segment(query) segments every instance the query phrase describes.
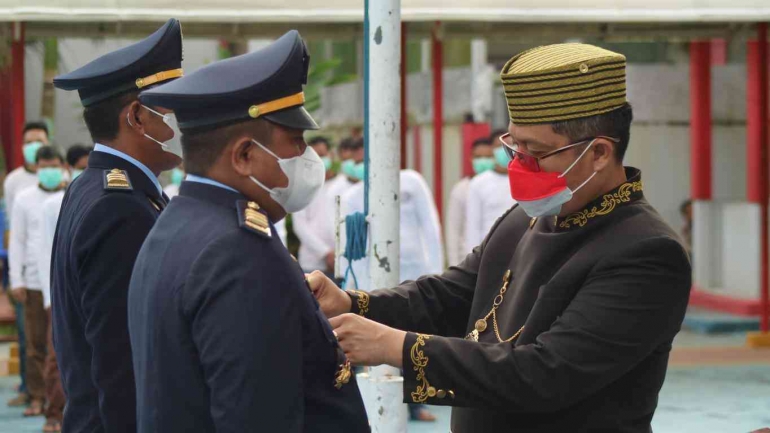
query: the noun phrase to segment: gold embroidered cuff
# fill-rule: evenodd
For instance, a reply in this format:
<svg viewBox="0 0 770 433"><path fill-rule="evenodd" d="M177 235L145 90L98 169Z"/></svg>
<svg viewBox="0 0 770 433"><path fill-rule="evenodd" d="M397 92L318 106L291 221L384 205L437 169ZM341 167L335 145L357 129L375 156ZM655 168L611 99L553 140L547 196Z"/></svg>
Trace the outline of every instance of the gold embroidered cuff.
<svg viewBox="0 0 770 433"><path fill-rule="evenodd" d="M346 292L351 298L352 303L351 308L351 312L363 316L369 311L369 306L370 298L368 293L362 291L354 290L347 290Z"/></svg>
<svg viewBox="0 0 770 433"><path fill-rule="evenodd" d="M415 391L411 393L412 400L416 403L424 403L428 398L436 396L436 389L430 385L425 375L425 369L428 365L429 359L421 348L425 345L425 341L430 339L430 335L417 334L417 338L410 351L410 357L413 365L412 368L417 374L416 376L417 386Z"/></svg>

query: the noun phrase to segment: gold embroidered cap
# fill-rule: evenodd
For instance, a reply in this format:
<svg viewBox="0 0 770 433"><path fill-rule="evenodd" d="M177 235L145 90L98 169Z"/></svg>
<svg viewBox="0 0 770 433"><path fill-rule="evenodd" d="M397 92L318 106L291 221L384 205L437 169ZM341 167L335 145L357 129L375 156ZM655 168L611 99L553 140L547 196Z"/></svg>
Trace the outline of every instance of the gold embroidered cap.
<svg viewBox="0 0 770 433"><path fill-rule="evenodd" d="M626 58L622 55L596 46L575 43L542 46L525 51L508 60L500 73L506 96L511 121L516 124L538 124L583 118L605 113L621 107L627 103L626 94Z"/></svg>

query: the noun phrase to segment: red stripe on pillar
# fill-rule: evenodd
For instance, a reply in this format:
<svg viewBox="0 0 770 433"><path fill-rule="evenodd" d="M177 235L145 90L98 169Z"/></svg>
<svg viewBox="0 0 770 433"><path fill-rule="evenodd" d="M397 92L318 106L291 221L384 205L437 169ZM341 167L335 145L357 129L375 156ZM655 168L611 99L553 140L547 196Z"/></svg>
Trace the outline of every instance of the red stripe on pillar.
<svg viewBox="0 0 770 433"><path fill-rule="evenodd" d="M768 243L768 225L769 221L768 212L768 89L768 54L767 23L761 23L757 25L758 34L757 59L758 88L757 89L758 99L756 116L758 121L756 127L761 154L760 169L762 185L761 194L761 236L760 240L761 246L760 258L761 268L761 276L760 293L762 312L760 323L760 330L768 333L770 309L770 270L768 269L770 256L770 247Z"/></svg>
<svg viewBox="0 0 770 433"><path fill-rule="evenodd" d="M437 21L432 34L432 43L433 111L434 117L433 121L434 155L434 197L440 220L443 214L443 169L442 164L443 148L443 75L443 45L440 34L441 23Z"/></svg>
<svg viewBox="0 0 770 433"><path fill-rule="evenodd" d="M691 42L690 47L690 105L691 117L690 121L691 173L691 197L695 200L708 200L712 199L711 176L712 163L711 150L712 145L711 134L711 89L710 60L711 46L709 41L704 42Z"/></svg>
<svg viewBox="0 0 770 433"><path fill-rule="evenodd" d="M762 133L763 117L761 106L761 94L760 87L761 65L758 41L749 41L747 45L747 198L749 202L763 204L767 202L768 192L768 185L767 170L763 169L767 156L767 149L763 144Z"/></svg>
<svg viewBox="0 0 770 433"><path fill-rule="evenodd" d="M11 96L10 91L10 64L0 70L0 140L4 152L5 168L6 173L11 172L12 162L11 164L12 144L13 140L11 130L11 104L10 100Z"/></svg>
<svg viewBox="0 0 770 433"><path fill-rule="evenodd" d="M10 71L10 76L11 84L9 91L11 95L10 99L11 103L11 141L10 145L11 151L8 156L11 162L11 168L15 168L23 164L23 158L21 150L21 144L23 140L23 128L25 123L24 72L24 48L25 42L24 27L24 23L17 22L12 24L11 60Z"/></svg>

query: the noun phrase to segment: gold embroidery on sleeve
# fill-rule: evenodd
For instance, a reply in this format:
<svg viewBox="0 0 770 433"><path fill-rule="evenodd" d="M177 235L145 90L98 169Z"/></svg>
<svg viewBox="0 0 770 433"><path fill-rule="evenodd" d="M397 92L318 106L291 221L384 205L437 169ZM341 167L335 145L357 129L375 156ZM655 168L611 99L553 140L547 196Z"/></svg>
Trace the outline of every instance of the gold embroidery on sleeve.
<svg viewBox="0 0 770 433"><path fill-rule="evenodd" d="M356 295L357 295L357 303L359 311L358 314L363 317L369 310L369 306L370 298L368 293L362 291L354 290L350 291Z"/></svg>
<svg viewBox="0 0 770 433"><path fill-rule="evenodd" d="M419 382L415 391L410 394L415 403L424 403L428 398L436 396L437 390L430 385L425 376L425 372L424 370L427 366L429 359L420 348L425 346L425 341L430 339L430 335L418 334L415 342L411 349L410 354L413 365L413 370L417 372L416 379Z"/></svg>

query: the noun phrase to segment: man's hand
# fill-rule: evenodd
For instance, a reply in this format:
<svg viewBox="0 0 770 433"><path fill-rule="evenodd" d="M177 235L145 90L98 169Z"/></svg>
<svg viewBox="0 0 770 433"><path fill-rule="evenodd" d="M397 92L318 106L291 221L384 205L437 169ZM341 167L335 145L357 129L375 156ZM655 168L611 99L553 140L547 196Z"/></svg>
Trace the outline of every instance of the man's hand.
<svg viewBox="0 0 770 433"><path fill-rule="evenodd" d="M19 303L24 303L26 300L26 288L21 287L19 288L11 289L11 296Z"/></svg>
<svg viewBox="0 0 770 433"><path fill-rule="evenodd" d="M335 259L336 259L334 251L330 251L325 257L325 262L327 269L327 271L332 272L334 272L335 264Z"/></svg>
<svg viewBox="0 0 770 433"><path fill-rule="evenodd" d="M329 320L341 347L352 364L357 365L374 366L386 364L402 369L402 353L406 332L391 328L360 316L349 313Z"/></svg>
<svg viewBox="0 0 770 433"><path fill-rule="evenodd" d="M352 303L350 297L325 275L319 271L314 271L310 274L306 275L309 287L319 303L322 311L329 318L335 317L341 314L350 312Z"/></svg>

